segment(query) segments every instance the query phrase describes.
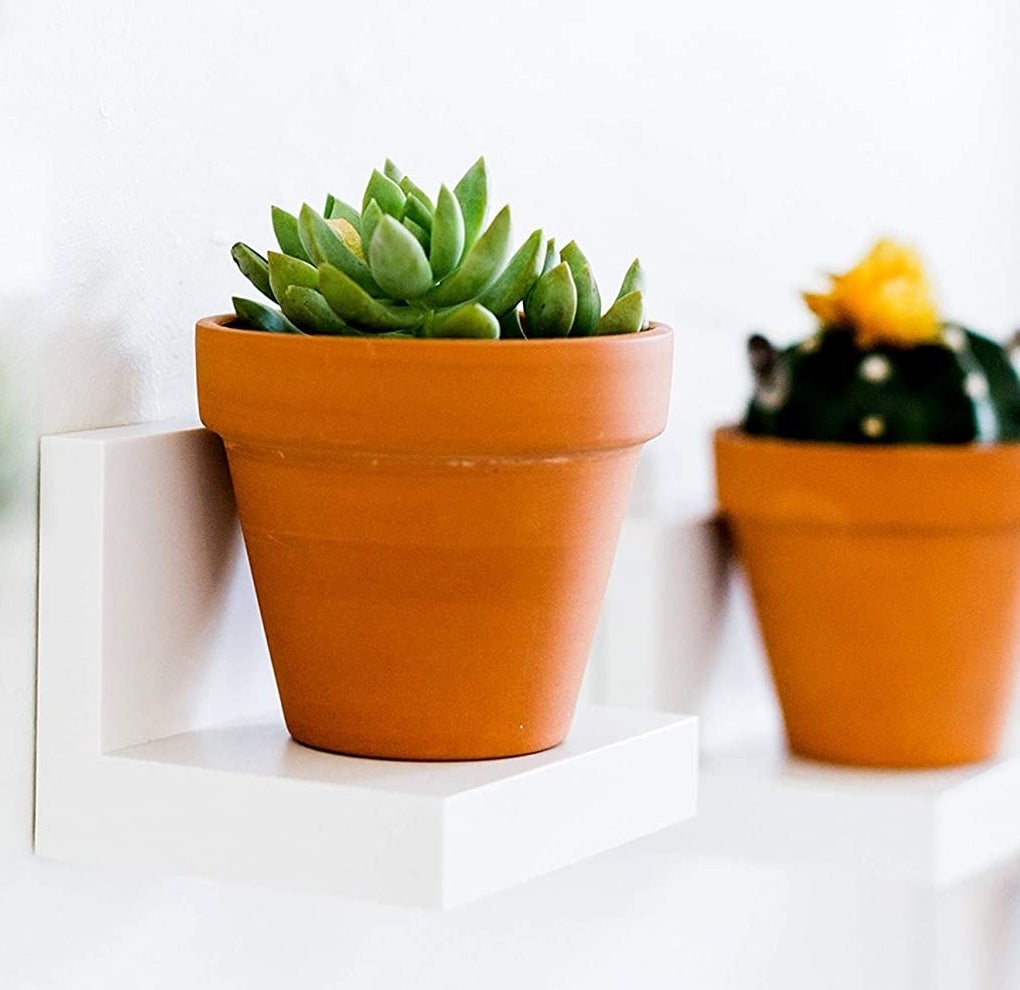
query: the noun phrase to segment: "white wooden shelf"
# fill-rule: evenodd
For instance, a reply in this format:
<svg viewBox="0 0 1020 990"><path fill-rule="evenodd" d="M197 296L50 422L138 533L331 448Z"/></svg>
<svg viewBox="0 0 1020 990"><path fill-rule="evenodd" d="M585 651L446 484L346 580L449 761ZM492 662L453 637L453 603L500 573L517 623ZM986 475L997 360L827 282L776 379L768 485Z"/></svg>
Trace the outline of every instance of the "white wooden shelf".
<svg viewBox="0 0 1020 990"><path fill-rule="evenodd" d="M930 887L944 887L972 877L1020 855L1020 758L1006 757L989 763L945 770L919 771L860 770L800 760L764 746L755 751L717 755L703 761L698 819L662 834L662 843L677 851L729 856L799 866L837 866Z"/></svg>
<svg viewBox="0 0 1020 990"><path fill-rule="evenodd" d="M930 887L947 886L1020 855L1020 756L1020 693L1014 703L1012 739L1006 741L1004 758L983 765L927 772L862 771L799 760L786 756L780 741L781 723L745 584L733 570L726 536L715 521L653 505L631 515L625 522L604 609L598 651L587 683L591 702L694 712L701 718L702 770L698 817L646 843L669 854L703 853L793 865L843 867Z"/></svg>
<svg viewBox="0 0 1020 990"><path fill-rule="evenodd" d="M695 812L697 782L697 719L609 707L581 708L566 743L548 752L506 760L448 764L365 760L316 752L290 741L282 724L219 441L201 429L154 424L46 438L42 448L36 851L58 859L324 890L394 903L452 907L681 822Z"/></svg>

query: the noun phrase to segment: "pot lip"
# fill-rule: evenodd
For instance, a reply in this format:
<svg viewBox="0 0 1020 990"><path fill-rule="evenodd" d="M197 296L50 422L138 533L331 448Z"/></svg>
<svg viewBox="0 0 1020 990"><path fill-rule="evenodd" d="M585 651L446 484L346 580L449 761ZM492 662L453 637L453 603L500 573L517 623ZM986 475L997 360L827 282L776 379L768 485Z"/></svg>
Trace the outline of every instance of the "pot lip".
<svg viewBox="0 0 1020 990"><path fill-rule="evenodd" d="M911 458L933 460L937 459L954 460L1020 455L1020 441L973 442L948 444L916 443L863 444L832 441L798 440L746 433L737 423L717 427L713 434L715 444L738 452L742 450L748 453L772 451L777 456L795 457L799 454L812 457L850 460L854 459L875 464L884 460Z"/></svg>
<svg viewBox="0 0 1020 990"><path fill-rule="evenodd" d="M494 341L486 340L305 336L238 329L222 325L234 318L231 314L199 320L194 334L199 417L211 430L235 442L287 444L299 447L406 455L558 457L564 451L600 451L634 447L660 434L666 424L673 351L673 331L663 324L642 333L591 338Z"/></svg>
<svg viewBox="0 0 1020 990"><path fill-rule="evenodd" d="M854 444L786 440L745 435L738 428L726 427L714 431L717 500L724 514L737 519L803 527L856 528L891 531L978 530L1020 527L1020 443L867 446Z"/></svg>
<svg viewBox="0 0 1020 990"><path fill-rule="evenodd" d="M196 329L219 333L301 341L300 346L308 346L311 341L320 342L310 345L321 347L416 347L426 342L433 349L444 348L490 347L497 343L501 348L526 346L530 350L560 349L564 346L591 349L609 346L625 346L625 342L640 340L653 340L671 336L673 331L670 326L659 321L650 321L647 329L634 333L581 337L514 339L432 338L399 338L368 336L347 336L320 334L273 334L262 331L229 326L238 317L233 312L198 318Z"/></svg>

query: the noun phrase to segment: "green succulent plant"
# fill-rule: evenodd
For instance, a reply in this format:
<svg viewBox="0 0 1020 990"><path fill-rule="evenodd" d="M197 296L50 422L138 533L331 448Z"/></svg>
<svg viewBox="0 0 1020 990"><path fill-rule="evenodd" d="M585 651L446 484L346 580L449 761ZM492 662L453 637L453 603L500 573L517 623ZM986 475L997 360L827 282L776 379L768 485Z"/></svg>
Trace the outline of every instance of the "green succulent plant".
<svg viewBox="0 0 1020 990"><path fill-rule="evenodd" d="M618 296L603 314L599 290L586 257L573 240L557 253L555 242L536 229L515 252L511 252L511 217L506 205L488 222L488 181L484 159L479 158L452 189L442 184L434 201L387 159L384 169L373 171L358 208L330 195L321 214L305 203L296 216L275 206L272 210L273 229L280 248L263 256L244 243L235 244L230 253L241 271L257 289L280 309L241 296L232 299L240 326L264 331L303 334L481 338L590 336L638 332L645 327L642 268L636 259L626 274Z"/></svg>

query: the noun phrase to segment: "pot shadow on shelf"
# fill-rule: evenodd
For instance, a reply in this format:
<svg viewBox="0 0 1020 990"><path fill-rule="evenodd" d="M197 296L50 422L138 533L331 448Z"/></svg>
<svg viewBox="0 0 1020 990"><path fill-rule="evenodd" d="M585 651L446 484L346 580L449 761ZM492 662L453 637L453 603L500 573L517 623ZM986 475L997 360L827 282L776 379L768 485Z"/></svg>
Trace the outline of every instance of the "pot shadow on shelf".
<svg viewBox="0 0 1020 990"><path fill-rule="evenodd" d="M594 702L696 714L700 721L703 753L748 742L776 746L781 736L778 708L767 670L744 578L735 564L729 531L718 515L702 515L667 518L660 513L634 514L625 520L607 592L586 685L586 698Z"/></svg>

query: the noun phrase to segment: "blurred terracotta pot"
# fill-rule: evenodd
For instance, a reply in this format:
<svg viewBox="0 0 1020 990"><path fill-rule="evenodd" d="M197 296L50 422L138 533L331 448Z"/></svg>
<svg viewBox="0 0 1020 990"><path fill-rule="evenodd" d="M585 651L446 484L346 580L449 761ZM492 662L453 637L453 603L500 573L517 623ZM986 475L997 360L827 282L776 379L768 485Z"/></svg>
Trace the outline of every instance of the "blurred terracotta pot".
<svg viewBox="0 0 1020 990"><path fill-rule="evenodd" d="M738 554L747 572L792 751L801 755L845 764L908 768L947 766L985 760L996 753L1010 700L1020 614L1020 443L985 446L865 446L781 441L722 430L714 437L719 501L733 528Z"/></svg>
<svg viewBox="0 0 1020 990"><path fill-rule="evenodd" d="M543 750L562 742L570 724L641 445L664 429L670 388L672 335L666 326L629 336L539 341L415 340L298 336L231 329L226 316L197 325L197 367L200 417L225 443L243 532L288 729L296 740L329 751L393 758L438 760L500 757Z"/></svg>

